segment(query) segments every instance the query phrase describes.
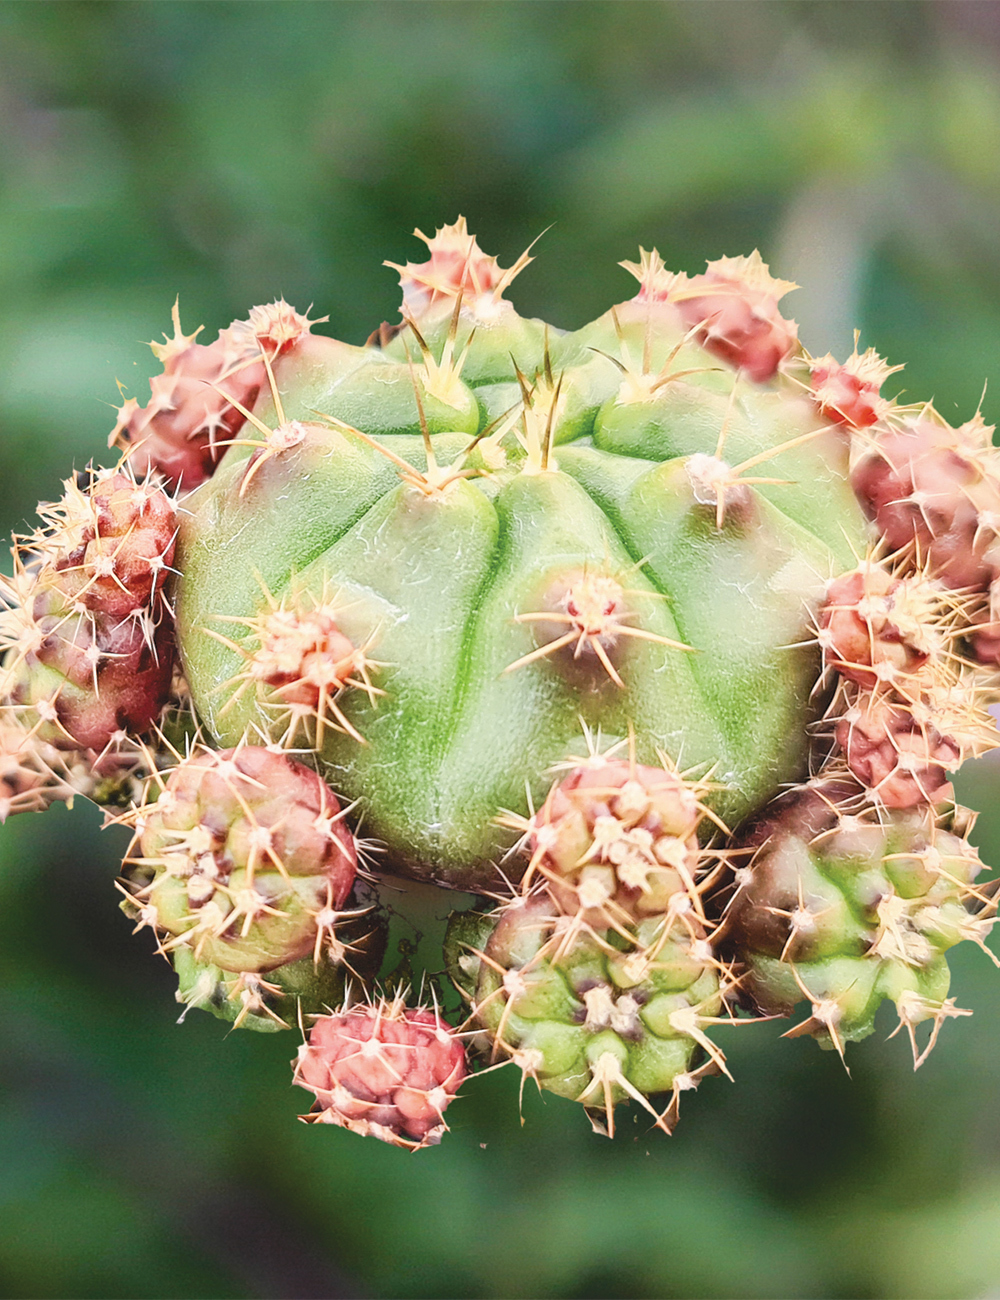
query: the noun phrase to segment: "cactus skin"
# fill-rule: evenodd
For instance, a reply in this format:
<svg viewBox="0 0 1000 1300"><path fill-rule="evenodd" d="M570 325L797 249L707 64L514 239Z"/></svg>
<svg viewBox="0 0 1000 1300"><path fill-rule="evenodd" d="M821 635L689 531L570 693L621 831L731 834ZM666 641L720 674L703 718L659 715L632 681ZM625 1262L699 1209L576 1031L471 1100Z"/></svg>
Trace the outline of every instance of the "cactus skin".
<svg viewBox="0 0 1000 1300"><path fill-rule="evenodd" d="M439 1143L446 1128L442 1115L466 1076L465 1052L461 1042L436 1011L406 1008L400 998L361 1004L315 1019L308 1041L301 1046L295 1065L295 1083L316 1094L316 1105L303 1121L333 1124L411 1150Z"/></svg>
<svg viewBox="0 0 1000 1300"><path fill-rule="evenodd" d="M519 315L505 294L531 252L503 268L459 221L424 238L428 260L399 266L403 316L358 347L311 333L314 323L282 301L253 309L206 347L174 321L146 407L126 401L112 436L123 462L69 484L34 536L14 539L15 574L0 585L0 818L82 792L125 811L137 833L120 887L136 929L151 928L179 975L178 1000L237 1026L270 1032L315 1018L295 1079L318 1097L310 1118L417 1150L436 1141L467 1066L464 1047L584 1106L598 1130L613 1135L618 1104L638 1105L661 1131L672 1131L682 1093L725 1066L713 1027L809 1008L791 1031L838 1050L869 1033L879 1004L891 1000L921 1065L947 1019L968 1014L949 995L948 950L965 939L984 948L997 910L948 779L966 758L997 747L995 669L1000 660L1000 458L979 415L954 429L929 405L903 406L881 392L896 368L856 341L848 360L809 356L779 304L792 285L772 277L759 256L717 259L700 275L669 272L655 250L621 266L639 283L632 297L570 334ZM442 954L469 1021L378 993L385 917L357 877L360 824L379 847L372 869L493 898L452 919ZM397 991L411 974L404 945L401 964L383 980Z"/></svg>

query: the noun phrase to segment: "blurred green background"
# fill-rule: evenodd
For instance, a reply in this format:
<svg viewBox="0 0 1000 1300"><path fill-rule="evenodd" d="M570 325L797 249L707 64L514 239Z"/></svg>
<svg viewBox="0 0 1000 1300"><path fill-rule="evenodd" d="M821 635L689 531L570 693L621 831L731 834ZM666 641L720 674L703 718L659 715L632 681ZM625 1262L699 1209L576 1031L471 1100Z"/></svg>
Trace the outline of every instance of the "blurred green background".
<svg viewBox="0 0 1000 1300"><path fill-rule="evenodd" d="M161 335L178 292L185 325L216 330L275 294L331 315L331 330L356 343L398 310L396 279L380 262L418 257L413 225L429 231L460 213L505 265L551 224L512 295L520 310L574 328L633 291L615 262L655 243L671 267L697 272L706 258L761 249L775 273L805 285L788 304L811 351L850 352L853 328L905 369L901 382L957 420L970 417L1000 357L1000 6L964 2L468 3L7 3L0 5L0 520L9 532L105 443L120 382L142 402L154 359L141 341ZM522 1128L513 1071L470 1082L443 1146L413 1157L342 1132L295 1123L308 1099L289 1088L290 1036L240 1034L197 1012L178 1027L172 976L117 911L113 886L121 835L99 834L96 810L82 806L9 822L0 832L0 1294L13 1297L1000 1297L1000 977L980 951L954 955L954 993L976 1016L947 1024L939 1048L916 1076L904 1041L877 1036L847 1054L853 1077L809 1040L779 1042L782 1024L721 1032L738 1083L713 1080L687 1102L678 1134L668 1140L629 1120L614 1144L593 1136L579 1107L526 1093ZM979 808L983 855L1000 866L1000 770L984 763L965 774L962 795ZM983 414L1000 417L996 391L986 391Z"/></svg>

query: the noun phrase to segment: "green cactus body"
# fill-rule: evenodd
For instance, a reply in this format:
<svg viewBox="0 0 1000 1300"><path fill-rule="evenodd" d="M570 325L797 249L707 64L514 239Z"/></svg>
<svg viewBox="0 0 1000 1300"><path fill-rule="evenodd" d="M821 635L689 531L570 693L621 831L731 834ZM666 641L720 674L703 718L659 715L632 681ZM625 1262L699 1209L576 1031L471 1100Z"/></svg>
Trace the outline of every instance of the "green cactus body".
<svg viewBox="0 0 1000 1300"><path fill-rule="evenodd" d="M864 523L847 482L847 443L791 380L779 376L758 385L734 373L689 339L674 307L631 302L618 309L619 338L609 314L577 334L555 338L523 321L521 362L535 379L519 421L502 415L521 390L510 386L509 333L520 320L505 302L503 346L470 310L440 316L434 352L407 364L312 338L273 367L280 408L263 401L255 412L265 430L300 422L303 439L287 452L234 445L213 478L188 498L180 545L177 616L184 668L199 710L220 744L236 744L250 728L277 740L288 723L281 699L258 677L252 681L255 627L269 606L333 602L339 627L356 647L370 647L372 690L345 689L321 748L328 780L348 798L363 800L367 828L387 845L392 869L468 889L495 883L494 862L509 843L494 822L500 809L523 809L525 782L541 796L545 773L586 726L615 737L634 732L640 758L662 752L715 773L719 814L737 820L802 769L818 657L803 643L826 581L863 545ZM596 581L606 579L608 611L573 616L573 599L593 602ZM458 342L476 329L458 376L448 324L457 320ZM726 467L760 460L743 475L726 482ZM643 367L622 376L646 345Z"/></svg>

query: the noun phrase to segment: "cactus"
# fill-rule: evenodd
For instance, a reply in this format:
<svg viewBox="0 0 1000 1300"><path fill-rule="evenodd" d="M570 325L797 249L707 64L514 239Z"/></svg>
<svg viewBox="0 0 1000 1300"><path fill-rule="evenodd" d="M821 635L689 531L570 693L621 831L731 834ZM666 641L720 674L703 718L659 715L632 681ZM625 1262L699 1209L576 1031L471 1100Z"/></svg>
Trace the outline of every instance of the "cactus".
<svg viewBox="0 0 1000 1300"><path fill-rule="evenodd" d="M14 539L14 575L4 583L1 812L37 809L77 791L119 807L136 834L122 876L123 909L176 966L180 1001L249 1029L309 1028L294 1074L318 1099L309 1117L415 1149L440 1139L446 1109L472 1065L511 1063L539 1086L582 1103L599 1131L614 1134L616 1106L630 1103L669 1133L683 1092L727 1068L718 1037L761 1016L811 1009L792 1030L837 1050L870 1032L878 1005L891 1000L920 1065L955 1006L945 952L962 939L986 948L996 902L967 837L973 816L954 804L950 773L998 743L990 712L1000 640L1000 462L980 416L952 429L929 405L903 406L881 391L897 368L857 344L846 361L809 355L779 303L795 286L772 277L759 255L715 260L698 276L669 272L655 250L622 265L638 284L632 296L573 333L519 315L506 295L531 253L502 269L459 221L427 238L428 260L401 266L402 314L359 347L312 332L316 323L282 302L255 308L206 347L182 331L177 304L147 405L125 401L112 437L121 461L70 483L35 535ZM472 911L456 912L427 972L434 1010L406 1006L412 953L388 953L380 880L406 913L405 879L481 896Z"/></svg>

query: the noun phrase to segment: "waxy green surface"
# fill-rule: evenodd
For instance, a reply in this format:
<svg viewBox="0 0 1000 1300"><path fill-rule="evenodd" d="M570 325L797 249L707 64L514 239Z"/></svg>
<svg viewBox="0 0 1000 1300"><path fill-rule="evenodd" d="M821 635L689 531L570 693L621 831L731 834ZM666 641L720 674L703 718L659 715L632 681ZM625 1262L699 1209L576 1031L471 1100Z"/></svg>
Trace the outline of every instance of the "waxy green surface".
<svg viewBox="0 0 1000 1300"><path fill-rule="evenodd" d="M865 547L865 525L847 482L847 439L822 423L798 384L783 377L761 386L739 378L681 336L668 317L627 304L574 335L550 336L550 370L564 390L552 429L555 448L545 471L532 473L512 431L504 439L505 458L475 450L465 464L483 471L430 494L401 481L399 465L361 438L321 420L320 411L370 436L421 472L428 467L412 379L415 371L436 460L446 465L517 398L509 345L519 318L504 322L505 353L478 330L462 377L489 376L491 384L452 383L445 402L428 391L421 367L319 338L275 367L285 417L309 424L303 445L266 459L240 497L251 447L232 446L214 477L183 503L176 596L181 654L198 710L220 745L235 745L247 731L279 734L276 718L249 689L229 705L242 657L207 634L211 629L239 642L247 630L228 619L254 617L273 598L304 590L336 599L343 631L380 663L372 679L385 694L375 704L353 689L337 701L367 743L328 730L322 756L326 777L340 796L358 801L365 834L386 844L385 867L463 888L489 887L512 835L495 825L501 810L527 811L526 784L538 802L551 782L550 766L584 750L583 724L609 741L634 733L638 760L655 763L661 751L685 769L712 772L714 808L731 822L763 803L779 784L802 774L818 664L809 620L828 578L853 566ZM616 686L594 656L563 651L504 672L540 644L538 630L515 616L540 610L549 584L580 571L616 577L628 594L632 625L689 647L690 651L623 635L611 655L625 687ZM715 506L696 499L685 463L692 453L715 454L724 429L722 457L735 465L799 437L804 440L745 472L781 482L751 486L751 503L716 525ZM622 365L640 370L644 348L652 370L689 371L639 400L623 401ZM524 321L518 363L534 345L533 373L544 373L544 330ZM269 399L256 412L271 428L279 421ZM459 345L473 324L462 319Z"/></svg>

